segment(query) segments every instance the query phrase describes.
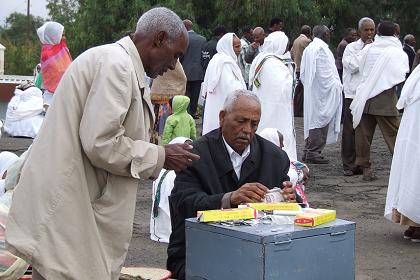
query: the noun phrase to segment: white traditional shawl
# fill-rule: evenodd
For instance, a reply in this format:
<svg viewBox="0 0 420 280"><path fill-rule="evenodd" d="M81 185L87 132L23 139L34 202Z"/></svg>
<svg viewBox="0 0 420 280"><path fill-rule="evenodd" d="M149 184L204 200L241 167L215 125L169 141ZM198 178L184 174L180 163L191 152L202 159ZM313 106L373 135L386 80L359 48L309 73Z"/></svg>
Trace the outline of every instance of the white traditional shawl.
<svg viewBox="0 0 420 280"><path fill-rule="evenodd" d="M400 99L396 108L404 108L404 113L399 128L394 151L390 174L384 215L387 219L392 220L392 210L395 209L400 213L407 217L414 222L420 224L420 174L418 171L420 167L420 127L419 125L420 117L419 113L420 109L420 67L416 67L407 80L402 91Z"/></svg>
<svg viewBox="0 0 420 280"><path fill-rule="evenodd" d="M284 138L284 149L290 158L297 158L296 147L296 140L294 127L293 106L293 75L283 61L283 55L287 48L288 38L283 32L278 31L270 34L266 39L263 46L263 50L254 60L251 66L250 73L250 85L253 83L257 72L259 86L253 85L252 90L259 98L261 102L261 117L257 132L261 132L266 129L275 129L281 132Z"/></svg>
<svg viewBox="0 0 420 280"><path fill-rule="evenodd" d="M327 44L319 38L315 38L304 50L301 63L301 80L305 88L304 93L304 139L308 137L310 129L321 128L329 125L327 140L327 144L336 142L340 131L340 127L342 104L342 87L335 63L334 57Z"/></svg>
<svg viewBox="0 0 420 280"><path fill-rule="evenodd" d="M406 54L403 50L400 42L395 36L379 36L377 35L374 42L368 47L363 52L359 68L362 78L361 82L357 88L355 96L350 106L351 112L353 116L353 127L355 128L359 125L364 109L367 100L372 98L400 83L405 80L405 74L409 71L408 58ZM377 57L377 61L371 61Z"/></svg>
<svg viewBox="0 0 420 280"><path fill-rule="evenodd" d="M237 57L233 49L233 36L237 36L233 33L226 33L218 42L216 48L217 52L210 61L207 68L202 86L201 92L204 98L206 94L213 93L219 82L221 78L222 68L225 67L229 67L234 75L239 79L243 81L242 73L237 63ZM243 82L245 88L245 82Z"/></svg>

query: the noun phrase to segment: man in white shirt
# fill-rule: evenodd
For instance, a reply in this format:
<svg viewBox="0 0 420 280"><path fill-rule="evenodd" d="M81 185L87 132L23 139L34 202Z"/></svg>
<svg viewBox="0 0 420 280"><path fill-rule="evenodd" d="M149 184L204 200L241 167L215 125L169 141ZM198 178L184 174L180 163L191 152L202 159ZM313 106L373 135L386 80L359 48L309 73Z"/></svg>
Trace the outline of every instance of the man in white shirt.
<svg viewBox="0 0 420 280"><path fill-rule="evenodd" d="M290 163L286 153L277 146L255 134L257 129L261 113L261 106L257 96L247 90L239 90L228 96L221 111L219 117L221 127L206 134L193 143L194 151L201 156L201 160L184 172L177 173L174 188L169 199L171 212L172 232L169 243L167 267L176 279L185 279L185 219L196 216L197 211L215 209L236 207L240 204L251 202L260 202L268 190L274 187L281 187L286 200L296 200L291 188L292 184L287 175Z"/></svg>
<svg viewBox="0 0 420 280"><path fill-rule="evenodd" d="M343 62L343 85L345 97L344 106L342 140L341 151L343 166L343 172L345 176L350 176L362 173L361 169L355 165L356 156L355 147L355 132L353 128L353 124L351 112L349 107L356 93L356 90L361 81L361 75L359 71L359 65L362 52L365 46L372 43L375 32L375 24L373 20L367 17L365 17L359 20L358 26L360 39L347 45L343 55L342 64Z"/></svg>
<svg viewBox="0 0 420 280"><path fill-rule="evenodd" d="M302 160L309 163L320 164L327 164L329 161L322 156L321 153L325 145L336 142L340 131L340 126L342 106L342 86L336 66L334 57L328 46L330 39L330 31L325 25L318 25L313 28L314 39L304 51L301 63L301 80L305 88L304 95L304 131L305 145L304 154Z"/></svg>
<svg viewBox="0 0 420 280"><path fill-rule="evenodd" d="M353 117L353 127L355 128L356 150L356 164L363 168L363 181L371 181L376 179L370 168L370 149L374 133L377 125L378 125L383 135L385 141L391 154L393 154L395 142L399 125L399 113L396 108L397 98L395 86L399 84L405 80L405 76L409 69L407 56L403 50L400 40L394 36L395 28L395 24L388 21L384 21L379 23L375 40L363 53L360 62L359 70L362 77L361 82L357 88L355 96L350 106Z"/></svg>

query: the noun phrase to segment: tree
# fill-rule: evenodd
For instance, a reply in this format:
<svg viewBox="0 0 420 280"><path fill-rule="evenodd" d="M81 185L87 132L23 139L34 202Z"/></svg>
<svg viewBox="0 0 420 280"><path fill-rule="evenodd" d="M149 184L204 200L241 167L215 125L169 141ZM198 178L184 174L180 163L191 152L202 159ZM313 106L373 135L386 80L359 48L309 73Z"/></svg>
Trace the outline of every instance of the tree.
<svg viewBox="0 0 420 280"><path fill-rule="evenodd" d="M15 12L9 15L6 19L6 23L5 27L1 30L0 37L6 39L7 39L16 44L22 42L26 40L33 41L39 41L36 33L36 29L40 27L43 23L44 19L40 17L35 17L30 14L30 27L29 38L28 35L28 23L27 16L23 14Z"/></svg>
<svg viewBox="0 0 420 280"><path fill-rule="evenodd" d="M44 20L40 17L30 16L30 29L29 38L27 31L28 23L26 15L18 13L13 13L6 18L6 26L0 30L0 42L6 47L5 56L5 74L26 75L32 75L34 67L39 63L39 58L41 45L35 30L42 25Z"/></svg>

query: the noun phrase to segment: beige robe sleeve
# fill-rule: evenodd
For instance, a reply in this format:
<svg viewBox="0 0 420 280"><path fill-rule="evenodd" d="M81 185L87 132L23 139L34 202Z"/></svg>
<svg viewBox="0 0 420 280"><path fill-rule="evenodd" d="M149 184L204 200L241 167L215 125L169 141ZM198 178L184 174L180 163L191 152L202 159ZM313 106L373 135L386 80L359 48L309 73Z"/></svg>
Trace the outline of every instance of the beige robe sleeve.
<svg viewBox="0 0 420 280"><path fill-rule="evenodd" d="M136 178L144 178L157 177L164 163L165 153L163 148L145 141L139 140L134 140L127 136L124 125L124 121L128 111L132 105L133 93L140 94L137 90L133 90L132 85L138 84L132 82L133 76L128 67L126 61L123 60L119 63L104 61L97 66L99 68L92 84L86 103L80 125L79 134L83 149L86 155L94 166L105 170L113 174L123 176L130 176ZM138 130L145 130L145 127L139 127ZM142 106L142 104L134 104L134 106ZM148 138L147 132L144 138Z"/></svg>

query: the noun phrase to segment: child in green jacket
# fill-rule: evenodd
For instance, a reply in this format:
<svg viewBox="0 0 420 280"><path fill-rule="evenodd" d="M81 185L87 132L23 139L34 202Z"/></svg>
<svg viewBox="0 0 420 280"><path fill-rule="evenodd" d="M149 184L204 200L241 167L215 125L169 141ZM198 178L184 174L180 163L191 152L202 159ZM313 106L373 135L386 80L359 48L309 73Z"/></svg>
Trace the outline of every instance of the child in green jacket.
<svg viewBox="0 0 420 280"><path fill-rule="evenodd" d="M192 140L196 140L196 125L194 120L192 116L188 114L187 109L190 102L189 97L180 95L174 97L171 104L173 113L167 119L165 123L162 140L162 144L167 144L173 139L177 137L186 137Z"/></svg>

